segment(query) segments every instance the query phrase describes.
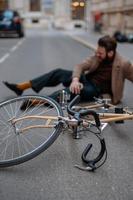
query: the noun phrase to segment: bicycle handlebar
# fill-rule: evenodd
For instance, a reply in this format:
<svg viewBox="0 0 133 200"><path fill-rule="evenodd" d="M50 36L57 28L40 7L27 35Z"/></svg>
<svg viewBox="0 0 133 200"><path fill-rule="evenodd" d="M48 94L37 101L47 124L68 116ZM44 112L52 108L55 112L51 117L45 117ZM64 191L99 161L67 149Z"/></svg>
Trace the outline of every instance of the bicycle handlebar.
<svg viewBox="0 0 133 200"><path fill-rule="evenodd" d="M87 157L93 145L89 143L83 152L81 157L84 163L86 163L92 170L93 171L97 168L99 167L96 167L96 163L98 163L103 157L106 151L106 156L107 154L106 146L104 138L102 139L99 138L100 140L101 149L97 157L92 160L89 160ZM105 161L100 165L101 166ZM106 161L106 158L105 159Z"/></svg>
<svg viewBox="0 0 133 200"><path fill-rule="evenodd" d="M101 148L100 151L97 156L93 159L89 159L89 154L93 146L93 144L89 143L85 149L82 154L82 160L86 165L87 163L87 167L85 168L84 169L87 169L93 171L100 167L105 161L107 156L107 153L106 146L104 138L97 136L100 141ZM100 125L100 121L99 116L94 110L87 110L75 111L72 109L72 105L73 106L80 101L80 96L78 95L76 96L75 96L73 100L68 104L67 108L67 112L71 115L75 117L75 119L77 119L80 123L80 120L83 120L80 117L82 116L91 115L93 116L97 127L99 130ZM98 166L99 161L103 158L104 154L105 156L105 158L103 162ZM84 168L81 168L78 166L79 169L83 169Z"/></svg>
<svg viewBox="0 0 133 200"><path fill-rule="evenodd" d="M74 106L77 102L78 104L80 100L80 96L78 95L74 97L72 101L68 104L67 111L69 114L73 116L79 114L81 116L92 115L94 117L95 121L97 127L101 126L100 125L99 115L93 110L89 110L81 111L75 112L77 111L72 110L72 106Z"/></svg>

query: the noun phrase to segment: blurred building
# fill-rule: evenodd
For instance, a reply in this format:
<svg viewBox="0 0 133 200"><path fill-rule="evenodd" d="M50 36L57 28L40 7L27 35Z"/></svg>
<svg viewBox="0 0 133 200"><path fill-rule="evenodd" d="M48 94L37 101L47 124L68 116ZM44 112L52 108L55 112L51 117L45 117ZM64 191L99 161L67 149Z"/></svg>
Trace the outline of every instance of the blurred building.
<svg viewBox="0 0 133 200"><path fill-rule="evenodd" d="M0 0L0 8L8 7L12 9L17 9L20 13L25 19L26 23L32 23L36 24L39 23L44 25L46 22L51 24L55 26L57 28L61 28L72 29L76 27L78 28L85 27L86 9L86 0Z"/></svg>
<svg viewBox="0 0 133 200"><path fill-rule="evenodd" d="M85 28L85 24L86 8L86 0L55 0L54 3L54 12L55 26L59 28L63 27L63 28L67 29L80 28Z"/></svg>
<svg viewBox="0 0 133 200"><path fill-rule="evenodd" d="M97 17L95 16L99 17L102 23L102 27L104 31L106 31L110 33L114 33L117 30L119 30L123 32L124 33L133 33L133 0L90 0L91 9L91 13L93 21Z"/></svg>
<svg viewBox="0 0 133 200"><path fill-rule="evenodd" d="M0 0L0 10L2 10L7 7L8 7L8 0Z"/></svg>
<svg viewBox="0 0 133 200"><path fill-rule="evenodd" d="M14 9L18 10L21 15L24 19L26 25L36 24L40 24L43 23L44 13L42 7L43 9L42 4L42 0L9 0L9 7L12 9Z"/></svg>
<svg viewBox="0 0 133 200"><path fill-rule="evenodd" d="M49 15L53 10L53 0L0 0L0 9L8 8L18 10L21 15L24 19L26 24L42 24L46 23L47 19L46 21L47 15Z"/></svg>

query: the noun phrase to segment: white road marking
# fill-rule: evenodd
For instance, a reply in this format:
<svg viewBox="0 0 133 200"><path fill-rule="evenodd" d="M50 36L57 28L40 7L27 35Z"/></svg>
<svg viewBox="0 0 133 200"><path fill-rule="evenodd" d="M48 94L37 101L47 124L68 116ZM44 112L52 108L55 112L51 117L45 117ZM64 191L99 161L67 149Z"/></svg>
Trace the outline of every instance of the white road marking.
<svg viewBox="0 0 133 200"><path fill-rule="evenodd" d="M24 39L20 41L14 46L9 50L9 53L7 53L2 57L0 59L0 63L3 63L11 54L13 52L18 49L19 46L23 43Z"/></svg>
<svg viewBox="0 0 133 200"><path fill-rule="evenodd" d="M14 46L10 49L10 53L11 52L15 51L18 47L16 45Z"/></svg>
<svg viewBox="0 0 133 200"><path fill-rule="evenodd" d="M10 53L6 53L1 59L0 57L0 63L3 63L10 55Z"/></svg>

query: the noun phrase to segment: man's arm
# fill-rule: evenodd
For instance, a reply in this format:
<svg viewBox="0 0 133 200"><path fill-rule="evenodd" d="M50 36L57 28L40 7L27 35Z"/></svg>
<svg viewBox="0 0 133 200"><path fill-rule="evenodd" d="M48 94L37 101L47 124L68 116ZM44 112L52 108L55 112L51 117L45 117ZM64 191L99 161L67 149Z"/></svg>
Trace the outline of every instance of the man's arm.
<svg viewBox="0 0 133 200"><path fill-rule="evenodd" d="M75 66L73 72L73 77L79 77L80 79L81 74L85 71L89 71L90 67L91 68L93 60L94 60L94 57L90 57L86 59L81 63Z"/></svg>
<svg viewBox="0 0 133 200"><path fill-rule="evenodd" d="M124 74L125 78L133 82L133 64L129 63L131 62L126 62L126 64L124 66Z"/></svg>
<svg viewBox="0 0 133 200"><path fill-rule="evenodd" d="M91 57L89 58L88 58L80 64L76 65L73 71L73 76L72 81L70 87L70 91L75 94L80 94L81 89L83 89L83 84L79 82L81 74L85 71L88 71L91 66L92 61Z"/></svg>

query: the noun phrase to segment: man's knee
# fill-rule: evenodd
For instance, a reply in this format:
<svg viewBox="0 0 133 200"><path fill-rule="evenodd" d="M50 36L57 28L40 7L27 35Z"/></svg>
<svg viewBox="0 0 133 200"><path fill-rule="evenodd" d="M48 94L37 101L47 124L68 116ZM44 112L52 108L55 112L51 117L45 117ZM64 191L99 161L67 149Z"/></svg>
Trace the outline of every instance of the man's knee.
<svg viewBox="0 0 133 200"><path fill-rule="evenodd" d="M53 70L55 73L62 73L64 70L60 68L55 68L57 69Z"/></svg>

